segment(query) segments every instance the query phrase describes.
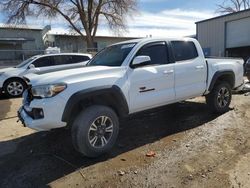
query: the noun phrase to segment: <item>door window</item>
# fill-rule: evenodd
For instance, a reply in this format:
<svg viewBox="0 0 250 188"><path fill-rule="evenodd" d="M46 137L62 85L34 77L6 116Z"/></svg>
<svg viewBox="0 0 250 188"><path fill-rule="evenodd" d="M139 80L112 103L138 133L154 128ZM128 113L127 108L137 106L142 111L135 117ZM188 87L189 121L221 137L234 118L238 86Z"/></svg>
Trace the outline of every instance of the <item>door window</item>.
<svg viewBox="0 0 250 188"><path fill-rule="evenodd" d="M189 41L173 41L171 42L173 49L176 62L177 61L183 61L193 59L197 57L198 57L198 53L196 47L193 42Z"/></svg>
<svg viewBox="0 0 250 188"><path fill-rule="evenodd" d="M72 61L72 56L70 55L58 55L53 57L54 60L54 64L57 65L66 65L71 63Z"/></svg>
<svg viewBox="0 0 250 188"><path fill-rule="evenodd" d="M167 64L168 60L168 55L167 48L165 42L158 42L156 43L151 43L146 45L140 49L136 55L137 56L148 56L152 59L151 60L150 62L145 62L145 66L150 65L158 65Z"/></svg>
<svg viewBox="0 0 250 188"><path fill-rule="evenodd" d="M32 63L35 67L47 67L55 65L53 64L50 57L43 57L38 59Z"/></svg>
<svg viewBox="0 0 250 188"><path fill-rule="evenodd" d="M90 60L91 59L87 56L83 56L75 55L77 56L72 56L72 60L71 63L78 63Z"/></svg>
<svg viewBox="0 0 250 188"><path fill-rule="evenodd" d="M71 55L62 55L58 56L54 56L53 58L56 66L57 65L64 65L71 64L80 63L86 61L90 59L88 56L87 56Z"/></svg>

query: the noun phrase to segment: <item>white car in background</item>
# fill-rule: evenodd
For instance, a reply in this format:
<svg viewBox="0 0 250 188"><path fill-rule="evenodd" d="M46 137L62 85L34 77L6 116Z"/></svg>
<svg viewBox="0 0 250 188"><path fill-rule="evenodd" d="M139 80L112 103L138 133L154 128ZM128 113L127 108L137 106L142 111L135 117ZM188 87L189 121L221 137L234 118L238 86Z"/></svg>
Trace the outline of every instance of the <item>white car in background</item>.
<svg viewBox="0 0 250 188"><path fill-rule="evenodd" d="M9 68L0 69L0 91L5 93L9 97L18 97L22 95L26 87L26 84L22 77L27 74L32 73L40 74L50 72L81 67L85 66L90 59L92 58L92 54L69 53L61 53L59 54L54 54L40 55L34 56L24 61L20 64L15 67Z"/></svg>

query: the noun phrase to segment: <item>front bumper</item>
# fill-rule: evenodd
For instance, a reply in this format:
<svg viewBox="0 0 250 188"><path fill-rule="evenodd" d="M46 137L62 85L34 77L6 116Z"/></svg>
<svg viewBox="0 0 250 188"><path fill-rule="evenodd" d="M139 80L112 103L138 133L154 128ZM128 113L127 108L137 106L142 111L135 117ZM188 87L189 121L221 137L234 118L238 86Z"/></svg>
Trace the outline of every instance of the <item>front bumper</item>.
<svg viewBox="0 0 250 188"><path fill-rule="evenodd" d="M64 127L66 126L66 123L61 121L62 115L64 110L65 102L60 96L54 96L56 97L45 99L36 99L32 100L28 105L25 100L25 98L23 104L24 104L18 111L18 115L19 119L25 127L28 127L35 130L40 131L47 131L53 129ZM42 109L44 117L39 119L36 119L29 114L25 109L27 106L31 109Z"/></svg>

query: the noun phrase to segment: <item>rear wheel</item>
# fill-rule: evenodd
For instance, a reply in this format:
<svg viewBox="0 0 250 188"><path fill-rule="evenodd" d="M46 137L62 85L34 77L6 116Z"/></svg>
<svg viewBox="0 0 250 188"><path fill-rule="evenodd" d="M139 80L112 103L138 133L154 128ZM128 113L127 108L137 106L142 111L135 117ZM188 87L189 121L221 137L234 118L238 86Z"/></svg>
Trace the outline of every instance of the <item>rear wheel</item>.
<svg viewBox="0 0 250 188"><path fill-rule="evenodd" d="M5 94L9 97L18 97L22 96L23 93L26 88L26 85L24 81L20 79L9 79L11 80L7 80L4 84L4 87L3 87Z"/></svg>
<svg viewBox="0 0 250 188"><path fill-rule="evenodd" d="M230 85L226 82L221 82L217 84L216 84L211 93L206 96L206 101L212 111L216 113L223 113L229 110L229 106L231 102L232 97L232 93Z"/></svg>
<svg viewBox="0 0 250 188"><path fill-rule="evenodd" d="M111 108L104 106L99 105L95 105L88 108L80 113L77 117L72 126L72 141L75 149L84 155L88 157L97 157L103 154L108 152L114 145L116 141L118 135L119 129L119 121L117 116L115 112Z"/></svg>

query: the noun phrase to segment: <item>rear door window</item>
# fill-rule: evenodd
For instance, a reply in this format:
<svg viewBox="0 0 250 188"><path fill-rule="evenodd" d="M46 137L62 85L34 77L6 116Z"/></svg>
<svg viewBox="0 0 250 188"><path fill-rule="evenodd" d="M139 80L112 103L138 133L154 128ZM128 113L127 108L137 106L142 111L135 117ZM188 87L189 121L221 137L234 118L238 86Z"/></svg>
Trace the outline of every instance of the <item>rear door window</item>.
<svg viewBox="0 0 250 188"><path fill-rule="evenodd" d="M198 57L198 53L196 47L194 43L190 41L173 41L171 42L174 54L175 60L178 61L183 61L193 59L197 57Z"/></svg>
<svg viewBox="0 0 250 188"><path fill-rule="evenodd" d="M72 60L72 56L70 55L57 55L59 56L55 56L53 57L55 65L64 65L71 64Z"/></svg>
<svg viewBox="0 0 250 188"><path fill-rule="evenodd" d="M72 62L70 63L78 63L90 60L91 59L87 56L83 56L75 55L76 56L72 56Z"/></svg>
<svg viewBox="0 0 250 188"><path fill-rule="evenodd" d="M71 55L61 55L57 56L54 56L53 58L56 66L57 65L65 65L69 64L80 63L86 61L90 59L88 56L87 56Z"/></svg>

